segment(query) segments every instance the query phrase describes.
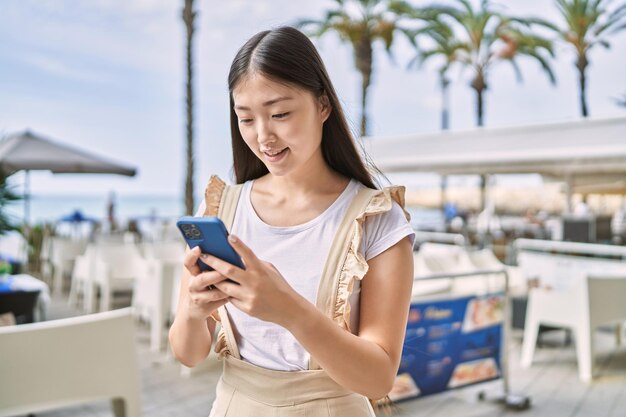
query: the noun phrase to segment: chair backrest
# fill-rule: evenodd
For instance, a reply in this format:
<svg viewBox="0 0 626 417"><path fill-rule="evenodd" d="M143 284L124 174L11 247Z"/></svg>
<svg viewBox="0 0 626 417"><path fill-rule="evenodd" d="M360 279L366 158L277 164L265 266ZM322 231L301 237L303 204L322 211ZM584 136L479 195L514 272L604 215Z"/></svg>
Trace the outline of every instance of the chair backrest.
<svg viewBox="0 0 626 417"><path fill-rule="evenodd" d="M98 247L95 257L97 262L101 262L107 265L111 270L112 275L115 277L125 277L123 278L134 277L136 274L136 260L144 259L136 246L126 244L124 245L106 245Z"/></svg>
<svg viewBox="0 0 626 417"><path fill-rule="evenodd" d="M563 290L571 288L584 280L585 276L590 275L595 275L607 273L616 274L626 274L626 264L623 260L595 257L555 254L546 252L522 251L517 256L517 261L527 279L531 279L536 278L540 279L541 285L546 285L559 290Z"/></svg>
<svg viewBox="0 0 626 417"><path fill-rule="evenodd" d="M162 266L159 261L152 259L135 259L135 279L133 282L133 289L131 305L135 314L147 320L154 312L155 304L159 302L158 295L160 290L159 286L161 280Z"/></svg>
<svg viewBox="0 0 626 417"><path fill-rule="evenodd" d="M26 262L28 255L28 245L26 241L22 235L17 231L8 231L8 232L0 236L0 253L7 255L13 258L19 262Z"/></svg>
<svg viewBox="0 0 626 417"><path fill-rule="evenodd" d="M587 278L587 283L590 311L590 320L593 325L622 322L626 321L626 302L625 298L626 292L626 274L616 275L604 275L589 275Z"/></svg>
<svg viewBox="0 0 626 417"><path fill-rule="evenodd" d="M461 246L435 243L425 243L420 246L419 253L430 270L435 273L458 272L465 272L460 270L459 269L459 263L461 260L461 254L465 251Z"/></svg>
<svg viewBox="0 0 626 417"><path fill-rule="evenodd" d="M51 252L51 261L56 265L60 265L67 261L72 261L79 255L83 254L87 246L87 241L83 240L71 240L67 238L57 237L53 237Z"/></svg>
<svg viewBox="0 0 626 417"><path fill-rule="evenodd" d="M0 327L0 413L1 417L32 413L88 402L116 398L127 399L127 416L140 416L140 373L137 361L134 326L129 308L108 312L24 325Z"/></svg>
<svg viewBox="0 0 626 417"><path fill-rule="evenodd" d="M152 258L160 260L166 263L176 263L182 265L185 252L185 242L181 240L179 241L158 242L145 244L143 245L145 257L149 259Z"/></svg>
<svg viewBox="0 0 626 417"><path fill-rule="evenodd" d="M477 269L494 269L503 268L504 264L495 256L494 252L490 249L483 249L469 252L470 259Z"/></svg>

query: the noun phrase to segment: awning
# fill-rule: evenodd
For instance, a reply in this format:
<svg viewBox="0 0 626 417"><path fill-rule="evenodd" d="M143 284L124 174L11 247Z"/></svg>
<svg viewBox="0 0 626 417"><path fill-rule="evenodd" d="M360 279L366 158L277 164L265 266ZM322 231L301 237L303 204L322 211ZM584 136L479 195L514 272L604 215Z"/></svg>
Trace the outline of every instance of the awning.
<svg viewBox="0 0 626 417"><path fill-rule="evenodd" d="M364 146L374 162L383 172L431 172L443 175L474 175L536 173L555 179L570 179L573 186L579 178L581 183L608 182L626 176L626 117L607 119L589 119L558 123L504 128L479 128L463 131L448 131L435 134L364 138Z"/></svg>

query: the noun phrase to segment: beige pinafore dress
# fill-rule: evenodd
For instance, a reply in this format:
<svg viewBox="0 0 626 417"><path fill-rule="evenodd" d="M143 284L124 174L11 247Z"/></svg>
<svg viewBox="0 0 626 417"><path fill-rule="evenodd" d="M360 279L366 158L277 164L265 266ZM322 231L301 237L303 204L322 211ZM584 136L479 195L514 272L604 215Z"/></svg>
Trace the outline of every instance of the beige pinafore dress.
<svg viewBox="0 0 626 417"><path fill-rule="evenodd" d="M209 417L370 417L375 416L371 402L364 396L350 391L338 384L311 358L308 370L291 372L270 370L249 363L241 359L235 337L226 308L222 305L214 318L222 323L216 342L215 350L223 361L223 373L216 388L216 398ZM383 190L362 189L354 198L337 231L321 276L316 302L316 306L340 326L349 331L350 305L348 300L355 281L364 277L369 267L359 252L365 218L390 210L393 199L404 208L404 187L390 187ZM218 177L212 176L205 192L206 210L204 216L219 216L230 231L232 225L242 185L228 186Z"/></svg>

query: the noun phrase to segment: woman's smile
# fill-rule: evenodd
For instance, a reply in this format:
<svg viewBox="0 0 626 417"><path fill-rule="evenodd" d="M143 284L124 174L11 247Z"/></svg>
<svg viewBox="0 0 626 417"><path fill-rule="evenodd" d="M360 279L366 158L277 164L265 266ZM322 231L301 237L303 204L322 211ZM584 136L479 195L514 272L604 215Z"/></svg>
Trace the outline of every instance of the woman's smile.
<svg viewBox="0 0 626 417"><path fill-rule="evenodd" d="M266 161L273 163L279 162L281 160L285 157L289 150L288 146L287 148L283 148L282 150L268 150L262 151L265 157Z"/></svg>

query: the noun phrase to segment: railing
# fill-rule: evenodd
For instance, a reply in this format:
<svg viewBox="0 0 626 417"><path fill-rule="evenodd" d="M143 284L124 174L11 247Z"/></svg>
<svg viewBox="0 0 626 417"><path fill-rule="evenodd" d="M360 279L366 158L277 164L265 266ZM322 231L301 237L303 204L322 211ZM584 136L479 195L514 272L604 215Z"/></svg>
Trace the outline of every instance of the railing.
<svg viewBox="0 0 626 417"><path fill-rule="evenodd" d="M588 256L605 257L613 257L626 259L626 246L571 242L528 239L518 239L514 241L513 246L516 252L524 250L567 254Z"/></svg>

